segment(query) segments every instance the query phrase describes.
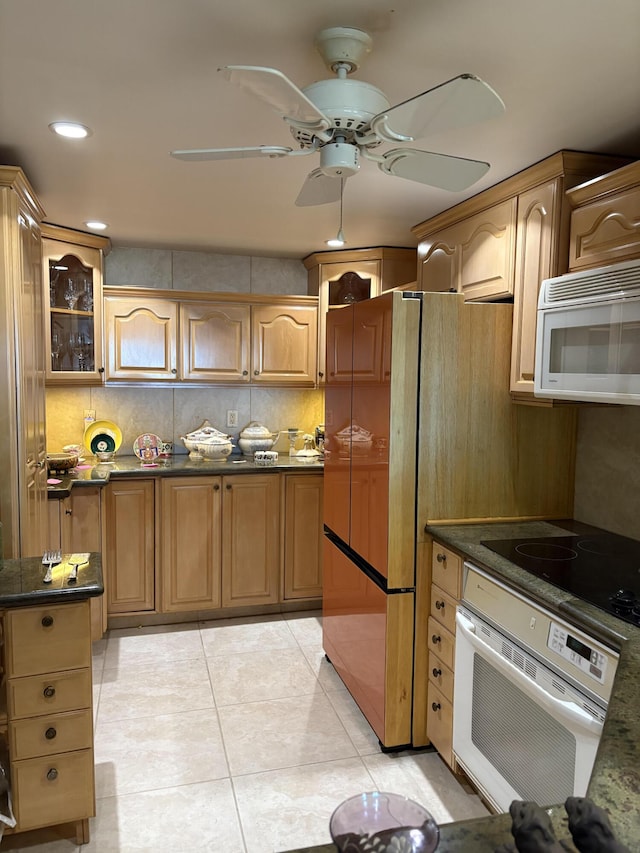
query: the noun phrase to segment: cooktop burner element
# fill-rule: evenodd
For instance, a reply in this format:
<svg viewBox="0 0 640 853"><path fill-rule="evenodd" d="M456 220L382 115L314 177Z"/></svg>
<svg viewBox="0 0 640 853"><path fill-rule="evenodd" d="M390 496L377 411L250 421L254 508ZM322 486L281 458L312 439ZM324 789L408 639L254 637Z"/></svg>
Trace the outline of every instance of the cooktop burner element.
<svg viewBox="0 0 640 853"><path fill-rule="evenodd" d="M640 625L640 542L605 531L601 533L577 534L526 539L485 540L480 543L523 569L576 596L626 621Z"/></svg>

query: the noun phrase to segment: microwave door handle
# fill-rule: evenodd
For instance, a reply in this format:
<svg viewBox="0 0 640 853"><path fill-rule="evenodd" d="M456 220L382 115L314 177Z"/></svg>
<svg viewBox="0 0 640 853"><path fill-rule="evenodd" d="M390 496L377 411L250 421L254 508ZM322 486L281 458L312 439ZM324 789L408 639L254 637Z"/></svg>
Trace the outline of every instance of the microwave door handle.
<svg viewBox="0 0 640 853"><path fill-rule="evenodd" d="M478 637L473 623L458 611L456 615L457 629L474 648L497 669L517 684L521 690L539 704L544 706L554 715L556 719L567 720L590 733L600 733L602 729L602 723L592 717L585 711L573 702L567 702L557 699L548 693L536 683L525 676L520 669L503 657ZM461 640L458 636L456 643Z"/></svg>

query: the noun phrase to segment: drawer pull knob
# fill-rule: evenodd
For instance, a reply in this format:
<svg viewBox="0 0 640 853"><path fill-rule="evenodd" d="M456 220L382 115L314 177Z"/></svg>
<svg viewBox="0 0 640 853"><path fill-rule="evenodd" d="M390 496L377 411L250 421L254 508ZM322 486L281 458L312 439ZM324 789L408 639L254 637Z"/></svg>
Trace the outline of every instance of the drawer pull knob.
<svg viewBox="0 0 640 853"><path fill-rule="evenodd" d="M437 562L441 563L446 562L446 554L442 553L438 553L436 558Z"/></svg>
<svg viewBox="0 0 640 853"><path fill-rule="evenodd" d="M55 694L55 692L56 692L54 687L50 685L49 685L44 688L43 693L44 697L48 698L52 698Z"/></svg>
<svg viewBox="0 0 640 853"><path fill-rule="evenodd" d="M46 774L46 778L50 781L54 781L58 776L58 772L56 768L50 768Z"/></svg>
<svg viewBox="0 0 640 853"><path fill-rule="evenodd" d="M442 674L442 670L437 668L432 669L432 673L435 678L439 678Z"/></svg>
<svg viewBox="0 0 640 853"><path fill-rule="evenodd" d="M432 710L435 712L439 711L441 708L441 704L439 703L433 702L432 705Z"/></svg>
<svg viewBox="0 0 640 853"><path fill-rule="evenodd" d="M52 616L50 615L46 615L42 617L41 623L43 627L51 627L53 624L54 620Z"/></svg>
<svg viewBox="0 0 640 853"><path fill-rule="evenodd" d="M439 610L444 609L445 605L445 602L443 601L438 600L435 604L436 609Z"/></svg>
<svg viewBox="0 0 640 853"><path fill-rule="evenodd" d="M55 738L57 734L57 732L55 728L54 727L50 727L46 730L45 735L46 739L51 740Z"/></svg>
<svg viewBox="0 0 640 853"><path fill-rule="evenodd" d="M435 644L437 644L441 642L441 636L437 635L433 634L435 635L432 635L432 642Z"/></svg>

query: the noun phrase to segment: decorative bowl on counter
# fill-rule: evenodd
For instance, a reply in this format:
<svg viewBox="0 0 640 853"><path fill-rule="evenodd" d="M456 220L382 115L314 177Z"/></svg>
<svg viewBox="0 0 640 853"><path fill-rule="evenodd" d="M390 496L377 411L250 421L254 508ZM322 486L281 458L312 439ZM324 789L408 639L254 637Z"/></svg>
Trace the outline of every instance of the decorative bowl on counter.
<svg viewBox="0 0 640 853"><path fill-rule="evenodd" d="M251 456L257 451L269 451L278 439L280 432L273 433L264 425L252 420L240 433L238 443L243 454Z"/></svg>
<svg viewBox="0 0 640 853"><path fill-rule="evenodd" d="M191 432L181 438L191 458L196 460L204 458L211 459L224 459L231 453L232 447L230 437L214 428L206 419L198 429Z"/></svg>
<svg viewBox="0 0 640 853"><path fill-rule="evenodd" d="M58 452L56 453L47 453L46 457L47 467L49 472L65 472L74 468L78 463L79 458L77 453L63 452Z"/></svg>

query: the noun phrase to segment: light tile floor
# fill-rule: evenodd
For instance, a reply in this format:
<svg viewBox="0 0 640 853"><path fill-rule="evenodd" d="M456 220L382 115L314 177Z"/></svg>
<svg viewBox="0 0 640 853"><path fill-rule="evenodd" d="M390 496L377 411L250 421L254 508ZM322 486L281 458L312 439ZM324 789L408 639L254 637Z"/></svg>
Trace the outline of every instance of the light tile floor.
<svg viewBox="0 0 640 853"><path fill-rule="evenodd" d="M306 613L112 631L94 649L95 744L97 817L90 822L91 842L83 847L44 831L4 837L2 850L33 850L42 853L139 853L191 853L223 850L227 853L269 853L330 842L329 817L342 800L366 790L390 790L424 803L440 824L487 814L482 802L459 783L435 752L422 751L382 754L377 738L322 652L320 613Z"/></svg>

